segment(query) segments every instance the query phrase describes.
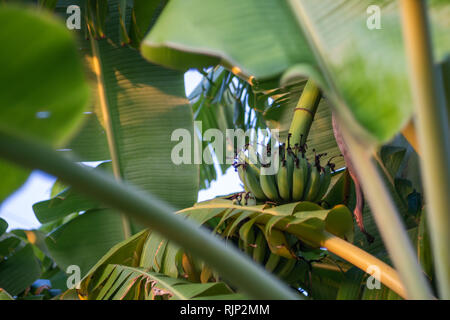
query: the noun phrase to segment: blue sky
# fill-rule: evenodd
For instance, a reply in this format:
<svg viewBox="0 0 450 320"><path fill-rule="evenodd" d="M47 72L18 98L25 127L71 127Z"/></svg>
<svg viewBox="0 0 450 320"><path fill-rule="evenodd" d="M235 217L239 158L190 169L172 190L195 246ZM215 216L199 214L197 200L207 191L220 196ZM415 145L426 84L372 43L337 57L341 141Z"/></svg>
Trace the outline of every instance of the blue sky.
<svg viewBox="0 0 450 320"><path fill-rule="evenodd" d="M34 171L24 185L7 199L3 203L0 208L0 216L8 222L10 230L18 228L25 229L37 228L40 224L33 213L32 206L35 203L49 198L51 189L56 179L48 174L38 171ZM198 201L210 199L219 195L223 195L242 190L238 176L231 166L223 175L219 175L217 180L211 183L210 188L200 191ZM188 71L185 75L186 94L188 95L197 85L203 76L196 71Z"/></svg>

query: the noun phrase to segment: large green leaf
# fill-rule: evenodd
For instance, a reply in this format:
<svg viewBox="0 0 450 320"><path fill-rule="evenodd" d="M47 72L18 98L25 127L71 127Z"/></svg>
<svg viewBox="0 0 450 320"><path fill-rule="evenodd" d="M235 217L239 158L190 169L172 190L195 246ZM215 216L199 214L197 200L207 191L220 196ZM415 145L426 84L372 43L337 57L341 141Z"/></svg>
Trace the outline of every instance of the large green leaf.
<svg viewBox="0 0 450 320"><path fill-rule="evenodd" d="M104 209L106 210L90 210L66 223L48 235L45 241L53 259L57 263L60 268L65 269L70 265L76 265L80 267L81 274L85 275L103 255L107 253L110 248L124 239L120 215L113 211Z"/></svg>
<svg viewBox="0 0 450 320"><path fill-rule="evenodd" d="M40 275L40 267L38 261L35 256L31 245L28 244L18 250L6 260L0 262L0 288L2 288L12 295L16 295L20 293L33 283Z"/></svg>
<svg viewBox="0 0 450 320"><path fill-rule="evenodd" d="M70 187L61 186L60 182L56 181L51 193L61 187L62 191L55 194L51 199L38 202L33 205L33 210L38 220L44 224L54 222L66 217L71 214L94 209L105 208L105 206L84 196L83 196L76 192ZM99 170L111 172L112 170L110 161L102 163L93 170Z"/></svg>
<svg viewBox="0 0 450 320"><path fill-rule="evenodd" d="M96 161L113 159L113 167L117 166L121 178L153 194L179 208L183 208L193 204L197 198L198 180L198 166L191 164L175 165L171 160L171 150L178 141L171 141L171 133L177 129L184 129L193 134L193 117L184 93L184 75L180 72L166 69L145 61L136 50L121 45L119 37L119 18L117 6L118 1L109 1L109 12L105 27L105 39L80 40L80 44L86 54L87 65L92 72L93 82L96 92L96 103L92 113L84 115L88 120L82 131L67 145L84 161ZM110 132L105 121L105 116L110 118ZM111 138L108 155L107 137ZM131 15L131 8L128 8L127 14Z"/></svg>
<svg viewBox="0 0 450 320"><path fill-rule="evenodd" d="M119 265L108 265L99 279L103 281L98 281L92 290L89 298L101 300L126 300L130 299L157 300L164 299L183 300L202 299L200 300L244 299L244 296L235 293L223 283L191 283L183 279L172 278L165 275L147 271L146 269Z"/></svg>
<svg viewBox="0 0 450 320"><path fill-rule="evenodd" d="M99 161L111 159L114 173L118 179L122 179L168 202L175 207L181 208L191 205L197 199L198 183L198 166L191 164L175 165L171 159L171 150L178 141L171 141L171 133L177 129L184 129L193 134L193 118L184 93L184 73L163 68L145 61L136 50L122 46L119 29L118 1L110 1L108 14L104 28L105 40L92 37L88 40L82 39L82 31L78 32L80 46L85 56L96 97L96 102L92 110L85 114L86 122L79 134L70 141L62 152L69 153L77 159L84 161ZM89 210L84 214L77 217L58 228L48 239L50 252L57 262L64 266L71 264L82 265L83 275L113 245L123 239L122 220L113 213L105 210L97 211L92 210L105 207L74 192L70 187L50 200L39 203L34 206L35 212L41 222L51 222L66 216L71 213ZM83 239L78 248L71 251L67 247L72 239ZM132 8L128 7L125 15L130 16ZM140 228L132 224L132 233ZM89 222L94 224L88 228Z"/></svg>
<svg viewBox="0 0 450 320"><path fill-rule="evenodd" d="M344 281L340 284L336 298L339 300L361 300L359 299L368 300L398 300L403 299L381 283L379 283L379 287L374 283L375 279L369 279L367 274L355 268L352 268L345 272L345 277ZM369 288L368 283L372 283L373 287Z"/></svg>
<svg viewBox="0 0 450 320"><path fill-rule="evenodd" d="M362 284L365 273L361 270L354 267L346 271L344 280L341 284L338 291L336 299L341 300L355 300L359 299L361 292L362 288Z"/></svg>
<svg viewBox="0 0 450 320"><path fill-rule="evenodd" d="M328 231L350 239L352 235L352 225L351 214L345 207L339 206L327 211L315 204L306 202L290 204L272 208L264 205L247 207L235 205L230 200L217 199L201 203L178 213L198 223L212 227L230 241L238 234L243 234L243 229L262 228L267 235L267 241L271 241L271 235L279 233L288 225L299 225L308 226L320 233L322 227ZM123 291L119 295L113 294L115 290L125 290L129 285L136 289L138 273L123 273L123 266L136 267L170 278L177 283L174 279L190 277L185 264L181 262L181 256L185 252L153 231L142 231L142 232L112 248L88 273L83 280L80 295L89 299L98 298L98 294L105 298L117 297L125 297ZM312 273L314 284L308 283L317 293L317 297L328 298L336 294L338 285L342 278L338 269L332 272L333 280L327 280L325 274L319 268ZM305 262L302 271L294 269L288 277L284 274L283 278L293 284L309 282L308 267ZM208 267L200 261L195 259L190 262L203 273ZM108 287L100 295L100 289L94 289L102 282ZM311 259L313 253L306 250L304 259ZM282 263L273 273L281 275ZM336 269L334 265L323 262L323 265ZM113 265L120 265L120 270L115 270ZM254 245L249 242L248 246Z"/></svg>
<svg viewBox="0 0 450 320"><path fill-rule="evenodd" d="M65 217L70 214L92 209L100 207L96 202L89 199L80 195L72 190L71 188L67 188L62 192L57 195L53 198L49 200L39 202L34 204L33 207L34 212L39 221L44 224Z"/></svg>
<svg viewBox="0 0 450 320"><path fill-rule="evenodd" d="M0 13L2 27L0 33L0 39L3 44L0 56L1 69L0 82L3 94L0 99L0 129L6 131L20 135L26 135L53 143L60 144L66 140L71 131L78 126L88 99L88 89L82 67L74 40L63 24L46 13L13 7L1 6Z"/></svg>
<svg viewBox="0 0 450 320"><path fill-rule="evenodd" d="M263 2L256 0L239 1L235 0L226 1L212 0L208 1L194 0L176 0L169 2L156 23L144 40L141 49L143 56L152 61L168 66L183 69L194 67L199 68L217 64L221 62L229 66L235 66L241 69L244 74L262 80L278 76L291 66L298 63L313 63L314 59L305 38L301 34L287 4L283 1L269 0Z"/></svg>
<svg viewBox="0 0 450 320"><path fill-rule="evenodd" d="M296 5L304 31L310 39L321 62L322 71L327 75L330 87L343 103L335 103L341 114L348 117L348 123L352 123L350 117L367 130L371 137L381 141L385 141L391 138L409 119L412 112L412 106L405 60L402 43L402 38L399 17L391 7L392 1L377 1L369 3L365 1L300 1L292 1ZM370 30L366 24L367 16L366 11L369 4L378 4L383 8L381 12L383 25L382 29ZM343 104L350 110L344 109Z"/></svg>
<svg viewBox="0 0 450 320"><path fill-rule="evenodd" d="M0 85L2 89L2 94L0 98L0 130L19 135L26 135L53 144L60 144L66 140L73 130L78 127L88 100L88 88L84 78L82 67L73 38L64 25L44 12L40 12L18 7L0 6L0 41L3 45L0 54ZM0 173L3 179L0 189L0 202L21 185L27 178L29 171L22 169L0 160Z"/></svg>
<svg viewBox="0 0 450 320"><path fill-rule="evenodd" d="M327 268L313 268L311 275L311 284L306 289L311 295L312 299L323 300L334 300L337 298L338 290L344 279L344 275L341 270L337 269Z"/></svg>
<svg viewBox="0 0 450 320"><path fill-rule="evenodd" d="M141 50L149 60L175 67L198 67L220 62L227 66L238 66L247 77L254 76L257 80L277 77L286 70L300 69L300 75L308 75L317 78L347 124L354 133L370 142L385 142L392 138L410 119L412 112L411 94L409 88L399 16L395 1L375 1L343 0L335 1L291 0L294 9L291 13L284 2L268 1L263 3L254 1L239 2L232 1L225 4L219 1L210 1L206 4L200 1L171 1L144 41ZM449 13L448 7L441 1L431 1L430 5L435 48L439 59L449 52L447 24ZM381 6L382 29L370 30L365 22L369 17L366 11L367 7L374 4ZM293 12L300 17L301 27L296 26ZM317 63L322 70L321 76L313 70ZM244 15L247 22L243 25L239 23ZM193 24L191 17L203 22ZM275 31L277 36L276 41L270 37ZM221 19L210 12L220 12ZM270 13L263 13L270 8ZM190 32L185 34L187 28Z"/></svg>
<svg viewBox="0 0 450 320"><path fill-rule="evenodd" d="M292 0L293 7L301 23L304 32L308 37L317 57L332 93L331 95L339 112L355 132L362 133L356 125L361 126L370 138L383 142L390 140L409 120L412 113L412 99L410 91L402 38L400 18L396 1L328 0L324 1L302 0ZM440 60L449 51L448 32L444 32L449 15L448 7L437 1L430 1L430 6L436 51ZM367 12L369 5L377 5L380 9L382 27L378 29L370 29L366 23L370 16Z"/></svg>
<svg viewBox="0 0 450 320"><path fill-rule="evenodd" d="M79 296L89 299L151 299L160 298L169 292L173 299L239 299L244 297L234 293L222 283L209 283L205 284L191 283L185 280L181 279L172 278L166 275L148 271L148 269L139 268L139 260L146 250L143 245L148 236L151 231L145 230L112 248L88 273L82 281L81 288L78 292Z"/></svg>

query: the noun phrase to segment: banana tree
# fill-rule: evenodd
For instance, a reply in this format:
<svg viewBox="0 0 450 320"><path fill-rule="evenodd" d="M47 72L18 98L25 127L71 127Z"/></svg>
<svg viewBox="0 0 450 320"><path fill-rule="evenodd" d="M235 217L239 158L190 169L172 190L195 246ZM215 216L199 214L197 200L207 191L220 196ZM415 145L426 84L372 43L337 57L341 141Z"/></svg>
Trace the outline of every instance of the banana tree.
<svg viewBox="0 0 450 320"><path fill-rule="evenodd" d="M80 289L67 291L61 298L98 299L138 299L305 298L332 299L448 298L448 257L442 244L448 243L448 234L438 227L448 225L448 215L441 214L448 191L448 166L441 167L440 188L429 198L431 166L423 164L424 188L416 171L428 129L426 125L417 126L420 145L413 143L416 131L410 122L414 114L412 96L409 84L399 13L404 8L405 31L411 18L406 8L393 1L378 1L384 28L370 31L366 25L368 3L357 1L264 1L167 1L134 1L84 1L81 10L83 17L82 29L71 35L47 12L4 6L0 10L8 24L18 20L14 39L7 32L0 35L8 47L0 61L18 61L7 65L0 81L7 90L2 102L3 115L0 127L0 155L6 159L0 166L7 183L2 184L3 199L23 182L29 174L18 166L47 171L60 179L50 200L35 204L34 210L46 233L45 248L61 269L73 264L80 265L83 277ZM170 159L174 142L169 138L174 129L182 128L194 135L194 119L202 121L203 129L256 128L278 128L282 132L276 145L283 155L280 172L290 172L304 160L304 172L315 185L286 183L292 173L264 185L264 166L247 164L250 150L235 150L242 179L246 192L195 204L199 183L205 187L216 175L211 165L174 165ZM433 44L439 63L450 49L445 23L448 19L448 5L440 0L428 3ZM197 67L206 77L190 97L191 108L183 92L183 70ZM41 39L49 44L40 55L19 55L23 50L18 40ZM440 145L427 153L448 162L445 123L436 128L444 132ZM64 16L69 2L38 2ZM18 86L10 79L29 72L30 65L34 69L27 81ZM358 284L373 278L383 284L377 291ZM320 154L333 158L333 166L321 166ZM98 168L88 169L79 162L103 161ZM335 140L332 117L338 123L342 137ZM351 157L339 157L342 147L343 139ZM48 33L30 34L27 29L48 28ZM360 182L369 205L361 205ZM67 70L57 61L72 61ZM421 202L421 192L426 194L426 211ZM243 17L252 17L245 26L239 23ZM22 107L21 118L11 111ZM371 244L365 239L368 233L375 239ZM418 82L414 91L426 90ZM358 224L354 225L352 211L356 212ZM449 69L442 63L445 80ZM76 75L66 81L66 71ZM78 56L84 57L84 73ZM250 168L260 173L251 177ZM17 93L25 88L27 96Z"/></svg>

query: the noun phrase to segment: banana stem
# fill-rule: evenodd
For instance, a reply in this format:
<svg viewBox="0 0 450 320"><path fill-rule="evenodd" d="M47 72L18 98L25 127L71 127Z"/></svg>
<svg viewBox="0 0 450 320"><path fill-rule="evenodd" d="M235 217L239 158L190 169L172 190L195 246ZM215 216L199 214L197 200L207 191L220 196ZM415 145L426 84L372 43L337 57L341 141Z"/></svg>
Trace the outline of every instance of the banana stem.
<svg viewBox="0 0 450 320"><path fill-rule="evenodd" d="M376 267L378 272L374 272L372 276L402 297L407 299L407 295L404 287L396 271L390 266L378 259L361 249L340 238L326 232L325 233L325 238L320 243L321 246L351 263L366 273L374 267Z"/></svg>
<svg viewBox="0 0 450 320"><path fill-rule="evenodd" d="M306 84L303 90L297 105L294 111L293 118L290 127L289 132L291 135L290 143L291 141L291 146L295 146L297 144L300 146L306 143L307 137L309 133L319 102L321 98L321 93L319 88L313 80L309 79Z"/></svg>
<svg viewBox="0 0 450 320"><path fill-rule="evenodd" d="M239 252L224 243L204 229L193 223L175 214L175 210L166 203L147 192L142 192L103 173L87 169L72 162L55 151L31 141L5 133L0 130L0 156L12 162L29 168L42 170L59 178L79 192L133 218L156 231L201 259L217 271L232 284L253 299L302 299L302 296L289 289L279 280Z"/></svg>
<svg viewBox="0 0 450 320"><path fill-rule="evenodd" d="M377 225L387 249L405 287L408 299L432 299L432 294L431 290L425 279L410 241L391 197L372 159L373 148L363 145L358 141L346 130L344 126L340 126L345 141L347 145L356 170L360 178L365 196L367 198Z"/></svg>
<svg viewBox="0 0 450 320"><path fill-rule="evenodd" d="M410 83L414 97L416 112L416 122L419 143L422 153L420 160L422 177L424 182L426 202L428 207L427 214L435 265L437 282L440 298L445 299L450 299L450 252L449 248L450 238L449 228L450 224L450 146L448 118L446 114L445 97L434 65L430 31L427 15L427 9L425 1L415 0L400 0L403 28L403 32L410 73Z"/></svg>

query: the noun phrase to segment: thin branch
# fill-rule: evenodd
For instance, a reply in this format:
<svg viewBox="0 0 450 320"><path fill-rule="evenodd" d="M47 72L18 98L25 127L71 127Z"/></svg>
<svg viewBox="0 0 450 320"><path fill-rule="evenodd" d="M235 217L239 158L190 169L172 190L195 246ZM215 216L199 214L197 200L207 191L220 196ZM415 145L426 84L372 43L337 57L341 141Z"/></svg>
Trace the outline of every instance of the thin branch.
<svg viewBox="0 0 450 320"><path fill-rule="evenodd" d="M444 92L439 92L441 88L433 61L433 56L430 32L425 1L417 0L401 0L400 3L406 52L409 64L410 80L416 111L416 123L421 154L420 160L422 177L424 182L427 207L427 215L434 258L436 275L440 298L445 299L450 299L450 234L449 230L450 224L450 145L448 117L444 100Z"/></svg>

